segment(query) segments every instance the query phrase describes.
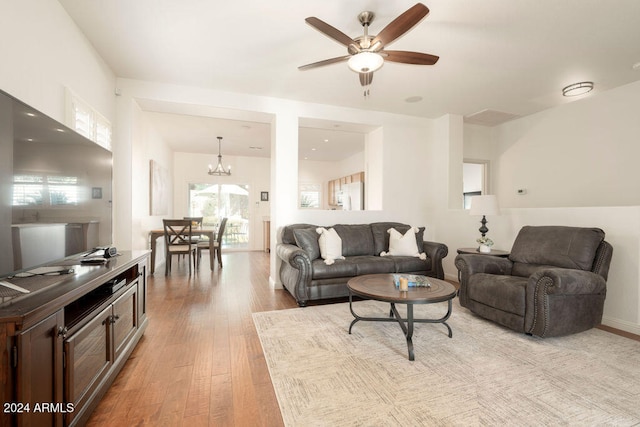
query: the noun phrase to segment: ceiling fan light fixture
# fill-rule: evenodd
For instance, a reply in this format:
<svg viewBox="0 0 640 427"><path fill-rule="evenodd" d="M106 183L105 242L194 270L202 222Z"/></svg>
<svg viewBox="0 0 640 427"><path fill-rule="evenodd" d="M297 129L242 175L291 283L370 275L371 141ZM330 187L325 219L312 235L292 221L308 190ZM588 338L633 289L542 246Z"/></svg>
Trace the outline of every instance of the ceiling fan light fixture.
<svg viewBox="0 0 640 427"><path fill-rule="evenodd" d="M354 55L349 58L348 63L349 68L353 71L358 73L362 73L373 72L381 68L384 62L384 58L380 54L372 52L361 52Z"/></svg>
<svg viewBox="0 0 640 427"><path fill-rule="evenodd" d="M568 97L583 95L593 90L594 86L594 82L586 81L585 82L581 82L569 85L563 88L562 91L563 96Z"/></svg>

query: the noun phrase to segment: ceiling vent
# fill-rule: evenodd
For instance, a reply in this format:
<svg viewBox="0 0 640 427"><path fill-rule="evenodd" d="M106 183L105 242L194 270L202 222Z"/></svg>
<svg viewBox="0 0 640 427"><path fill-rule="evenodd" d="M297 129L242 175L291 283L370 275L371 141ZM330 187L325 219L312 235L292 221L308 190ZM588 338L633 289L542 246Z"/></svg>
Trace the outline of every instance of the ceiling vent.
<svg viewBox="0 0 640 427"><path fill-rule="evenodd" d="M518 115L489 109L486 109L470 115L464 117L464 123L479 125L492 127L506 122L519 117Z"/></svg>

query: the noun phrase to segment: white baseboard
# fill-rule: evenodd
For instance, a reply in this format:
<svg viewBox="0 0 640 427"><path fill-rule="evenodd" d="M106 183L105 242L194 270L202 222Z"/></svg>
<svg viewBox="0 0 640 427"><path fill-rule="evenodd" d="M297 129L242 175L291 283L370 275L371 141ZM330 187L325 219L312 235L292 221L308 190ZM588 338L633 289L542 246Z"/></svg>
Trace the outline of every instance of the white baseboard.
<svg viewBox="0 0 640 427"><path fill-rule="evenodd" d="M624 321L617 319L607 317L603 317L602 322L603 325L618 329L627 332L635 334L640 336L640 325L635 323Z"/></svg>
<svg viewBox="0 0 640 427"><path fill-rule="evenodd" d="M275 280L274 280L272 276L269 276L269 284L272 289L284 289L281 283L279 283Z"/></svg>

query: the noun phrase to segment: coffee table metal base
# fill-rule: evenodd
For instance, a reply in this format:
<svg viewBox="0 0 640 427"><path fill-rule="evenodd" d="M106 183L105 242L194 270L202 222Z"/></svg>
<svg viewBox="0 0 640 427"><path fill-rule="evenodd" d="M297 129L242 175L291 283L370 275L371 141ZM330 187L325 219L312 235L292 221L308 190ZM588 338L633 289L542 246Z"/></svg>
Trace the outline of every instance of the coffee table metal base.
<svg viewBox="0 0 640 427"><path fill-rule="evenodd" d="M390 310L389 317L364 317L359 315L353 310L352 299L353 294L350 290L349 295L349 307L354 319L351 323L349 329L349 334L351 334L352 328L357 321L370 321L397 322L400 326L406 338L408 350L408 357L410 361L414 361L415 357L412 339L414 327L414 323L441 323L445 325L448 331L448 337L452 339L452 331L450 327L446 322L449 318L452 312L452 299L447 300L448 308L446 315L438 319L423 319L421 318L415 319L413 313L414 303L407 303L407 318L402 318L396 307L395 303L390 303Z"/></svg>

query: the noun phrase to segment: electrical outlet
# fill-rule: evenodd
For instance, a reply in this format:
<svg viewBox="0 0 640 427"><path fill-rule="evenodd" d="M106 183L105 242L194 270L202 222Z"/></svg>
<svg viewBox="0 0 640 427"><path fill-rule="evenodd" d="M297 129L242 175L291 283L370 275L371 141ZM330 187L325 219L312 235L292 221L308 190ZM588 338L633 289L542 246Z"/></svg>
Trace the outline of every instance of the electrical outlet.
<svg viewBox="0 0 640 427"><path fill-rule="evenodd" d="M527 190L525 189L517 189L517 194L519 195L523 195L527 194Z"/></svg>

